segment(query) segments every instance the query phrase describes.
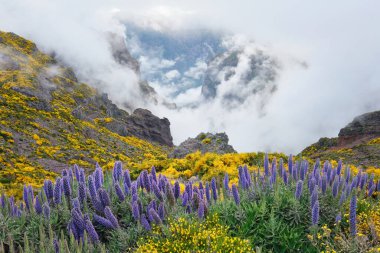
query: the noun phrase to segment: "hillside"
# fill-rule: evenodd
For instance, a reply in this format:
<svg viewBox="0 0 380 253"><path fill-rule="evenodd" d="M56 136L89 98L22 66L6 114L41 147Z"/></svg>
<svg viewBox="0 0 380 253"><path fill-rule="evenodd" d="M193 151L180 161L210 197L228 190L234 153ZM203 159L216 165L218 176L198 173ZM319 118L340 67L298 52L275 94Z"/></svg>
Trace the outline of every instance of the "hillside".
<svg viewBox="0 0 380 253"><path fill-rule="evenodd" d="M132 166L139 163L148 155L159 157L166 157L166 149L173 145L169 127L170 123L167 119L160 119L144 109L136 109L132 114L120 109L109 100L106 94L102 94L88 85L78 81L73 71L68 67L58 62L52 57L38 50L35 44L12 33L0 32L0 170L1 186L8 188L19 188L25 181L35 185L40 185L43 179L51 178L58 172L70 165L76 164L85 168L91 168L97 163L105 167L113 167L107 163L116 160L120 160Z"/></svg>
<svg viewBox="0 0 380 253"><path fill-rule="evenodd" d="M322 138L317 142L306 148L300 153L303 155L312 158L319 158L322 160L337 160L342 159L344 162L359 165L366 167L379 167L380 163L380 111L375 111L355 117L352 122L340 130L338 137L334 138Z"/></svg>

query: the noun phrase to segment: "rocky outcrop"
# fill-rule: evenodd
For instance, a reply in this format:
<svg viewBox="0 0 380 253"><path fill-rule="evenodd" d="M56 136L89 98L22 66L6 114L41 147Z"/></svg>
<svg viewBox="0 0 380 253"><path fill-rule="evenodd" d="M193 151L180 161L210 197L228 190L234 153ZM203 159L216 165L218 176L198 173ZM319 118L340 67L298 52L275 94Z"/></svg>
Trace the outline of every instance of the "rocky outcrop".
<svg viewBox="0 0 380 253"><path fill-rule="evenodd" d="M229 153L237 153L232 146L228 144L228 136L224 133L218 133L214 134L208 133L200 133L197 137L193 138L189 138L185 141L181 143L178 147L175 148L169 156L173 158L182 158L191 153L198 151L202 153L209 153L207 152L214 153L222 154Z"/></svg>
<svg viewBox="0 0 380 253"><path fill-rule="evenodd" d="M380 111L374 111L376 112L367 113L354 118L354 120L345 127L340 130L339 137L331 138L321 138L318 142L311 145L304 149L301 153L303 155L314 159L319 158L322 160L337 160L342 159L345 163L349 163L357 165L361 165L365 167L369 166L380 167Z"/></svg>
<svg viewBox="0 0 380 253"><path fill-rule="evenodd" d="M345 127L341 129L339 133L338 144L340 146L344 146L361 142L364 142L374 138L380 136L380 111L375 111L358 116L354 118L354 120Z"/></svg>

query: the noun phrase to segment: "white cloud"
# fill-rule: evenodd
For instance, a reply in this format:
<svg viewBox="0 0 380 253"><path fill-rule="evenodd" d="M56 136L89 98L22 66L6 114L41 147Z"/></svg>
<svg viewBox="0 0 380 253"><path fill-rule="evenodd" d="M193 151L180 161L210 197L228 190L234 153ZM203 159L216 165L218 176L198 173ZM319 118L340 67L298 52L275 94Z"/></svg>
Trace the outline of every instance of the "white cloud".
<svg viewBox="0 0 380 253"><path fill-rule="evenodd" d="M165 73L165 77L170 81L174 79L179 78L181 75L178 70L171 70Z"/></svg>

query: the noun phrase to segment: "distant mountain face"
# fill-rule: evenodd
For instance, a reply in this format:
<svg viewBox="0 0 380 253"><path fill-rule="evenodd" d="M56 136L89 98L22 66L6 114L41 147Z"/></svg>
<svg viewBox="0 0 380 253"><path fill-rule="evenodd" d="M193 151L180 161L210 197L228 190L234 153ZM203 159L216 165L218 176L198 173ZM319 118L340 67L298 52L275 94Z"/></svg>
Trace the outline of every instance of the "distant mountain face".
<svg viewBox="0 0 380 253"><path fill-rule="evenodd" d="M375 111L355 117L349 124L340 130L338 137L334 138L322 138L317 142L304 149L301 153L303 155L312 158L319 158L323 160L336 160L343 159L346 163L359 164L367 167L369 166L380 167L380 111Z"/></svg>
<svg viewBox="0 0 380 253"><path fill-rule="evenodd" d="M206 30L193 30L174 33L158 31L148 28L142 28L132 24L126 24L127 30L127 39L126 43L131 55L139 61L142 78L148 81L157 91L171 89L169 94L159 94L169 101L174 101L177 96L185 93L190 89L199 88L199 97L188 105L210 101L217 100L228 108L235 108L250 99L258 100L262 106L276 89L276 80L279 70L279 65L276 59L265 50L259 47L251 41L240 41L233 35Z"/></svg>

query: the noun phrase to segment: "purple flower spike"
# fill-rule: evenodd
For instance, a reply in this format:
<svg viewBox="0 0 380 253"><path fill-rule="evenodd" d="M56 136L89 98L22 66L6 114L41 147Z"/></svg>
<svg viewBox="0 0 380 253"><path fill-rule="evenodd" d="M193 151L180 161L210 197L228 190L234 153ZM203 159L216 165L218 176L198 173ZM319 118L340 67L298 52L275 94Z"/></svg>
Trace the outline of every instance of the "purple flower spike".
<svg viewBox="0 0 380 253"><path fill-rule="evenodd" d="M165 215L165 209L163 203L161 202L158 208L158 213L162 221L163 219L164 221Z"/></svg>
<svg viewBox="0 0 380 253"><path fill-rule="evenodd" d="M137 222L140 218L140 212L139 207L137 203L137 201L135 201L134 203L133 201L132 208L132 215Z"/></svg>
<svg viewBox="0 0 380 253"><path fill-rule="evenodd" d="M338 180L334 180L333 186L332 189L332 193L333 197L336 197L338 193L339 186L339 182Z"/></svg>
<svg viewBox="0 0 380 253"><path fill-rule="evenodd" d="M85 228L92 242L93 243L95 244L99 242L99 237L93 225L90 220L86 220L85 224Z"/></svg>
<svg viewBox="0 0 380 253"><path fill-rule="evenodd" d="M93 220L95 224L98 224L108 229L115 229L114 225L107 219L100 216L96 214L93 215Z"/></svg>
<svg viewBox="0 0 380 253"><path fill-rule="evenodd" d="M320 202L316 201L312 209L312 225L318 225L319 215L319 203Z"/></svg>
<svg viewBox="0 0 380 253"><path fill-rule="evenodd" d="M110 206L110 199L108 193L103 188L99 188L101 189L98 189L98 193L99 199L101 203L104 206L102 207Z"/></svg>
<svg viewBox="0 0 380 253"><path fill-rule="evenodd" d="M322 185L321 189L322 187L322 192L324 195L327 189L327 177L325 173L322 178L322 182L321 185L322 183L321 187Z"/></svg>
<svg viewBox="0 0 380 253"><path fill-rule="evenodd" d="M125 196L118 182L115 185L115 191L118 198L120 202L123 202L125 200Z"/></svg>
<svg viewBox="0 0 380 253"><path fill-rule="evenodd" d="M83 203L86 198L86 188L85 183L81 182L79 182L78 189L78 197L81 203Z"/></svg>
<svg viewBox="0 0 380 253"><path fill-rule="evenodd" d="M217 193L216 179L213 177L211 181L212 196L213 196L214 201L216 201L218 196Z"/></svg>
<svg viewBox="0 0 380 253"><path fill-rule="evenodd" d="M45 180L44 183L44 189L47 199L50 200L53 198L53 185L51 181L49 180Z"/></svg>
<svg viewBox="0 0 380 253"><path fill-rule="evenodd" d="M301 198L303 185L303 181L301 180L300 180L297 182L295 194L296 199L300 200L299 199Z"/></svg>
<svg viewBox="0 0 380 253"><path fill-rule="evenodd" d="M24 185L23 190L23 198L25 205L28 211L30 208L30 200L29 193L28 189L26 185Z"/></svg>
<svg viewBox="0 0 380 253"><path fill-rule="evenodd" d="M268 155L266 152L264 159L264 166L265 176L269 176L269 162Z"/></svg>
<svg viewBox="0 0 380 253"><path fill-rule="evenodd" d="M85 228L85 222L79 209L77 208L73 208L71 212L71 218L73 222L76 227L77 228L81 231L83 231Z"/></svg>
<svg viewBox="0 0 380 253"><path fill-rule="evenodd" d="M336 174L339 175L341 174L342 164L342 160L339 160L338 163L337 167Z"/></svg>
<svg viewBox="0 0 380 253"><path fill-rule="evenodd" d="M209 184L210 183L206 182L205 192L206 198L208 203L211 203L210 189Z"/></svg>
<svg viewBox="0 0 380 253"><path fill-rule="evenodd" d="M353 194L350 203L350 214L349 218L350 222L350 233L352 236L356 236L357 231L356 228L356 213L357 201L356 196L357 195Z"/></svg>
<svg viewBox="0 0 380 253"><path fill-rule="evenodd" d="M234 200L236 204L236 205L240 205L240 199L238 190L235 184L233 184L232 187L232 192L234 199Z"/></svg>
<svg viewBox="0 0 380 253"><path fill-rule="evenodd" d="M313 208L313 207L318 200L318 188L319 187L315 186L313 191L311 195L311 208Z"/></svg>
<svg viewBox="0 0 380 253"><path fill-rule="evenodd" d="M186 191L183 195L182 200L182 206L186 206L188 201L188 194Z"/></svg>
<svg viewBox="0 0 380 253"><path fill-rule="evenodd" d="M204 217L205 211L205 207L203 202L202 200L199 204L198 209L198 216L200 220L201 218L201 221Z"/></svg>
<svg viewBox="0 0 380 253"><path fill-rule="evenodd" d="M145 169L144 172L143 170L141 174L142 176L142 180L144 188L148 191L146 192L150 192L151 190L151 184L149 178L148 173Z"/></svg>
<svg viewBox="0 0 380 253"><path fill-rule="evenodd" d="M70 197L71 195L71 189L70 180L69 176L64 176L63 179L63 189L65 196Z"/></svg>
<svg viewBox="0 0 380 253"><path fill-rule="evenodd" d="M35 202L34 207L37 214L41 214L42 212L42 207L40 199L38 195L35 197Z"/></svg>
<svg viewBox="0 0 380 253"><path fill-rule="evenodd" d="M144 213L141 217L140 221L142 226L143 226L145 230L150 231L151 229L151 227Z"/></svg>
<svg viewBox="0 0 380 253"><path fill-rule="evenodd" d="M157 183L157 179L156 170L155 166L152 166L151 170L151 174L154 181Z"/></svg>
<svg viewBox="0 0 380 253"><path fill-rule="evenodd" d="M105 206L104 213L107 219L111 222L114 227L114 228L118 228L119 226L117 218L116 218L112 212L112 210L107 206L106 208Z"/></svg>
<svg viewBox="0 0 380 253"><path fill-rule="evenodd" d="M152 208L150 208L149 213L152 218L153 218L154 222L158 225L162 224L162 221L158 213Z"/></svg>
<svg viewBox="0 0 380 253"><path fill-rule="evenodd" d="M228 192L230 190L229 187L229 180L228 173L225 173L224 180L223 181L225 190Z"/></svg>
<svg viewBox="0 0 380 253"><path fill-rule="evenodd" d="M131 188L131 180L129 171L128 169L124 171L124 183L129 187L127 188Z"/></svg>
<svg viewBox="0 0 380 253"><path fill-rule="evenodd" d="M57 205L61 203L62 198L62 194L61 187L62 189L61 182L61 178L58 177L56 180L56 183L54 189L54 203Z"/></svg>
<svg viewBox="0 0 380 253"><path fill-rule="evenodd" d="M180 194L180 186L178 181L176 181L174 185L174 196L176 200L179 198Z"/></svg>
<svg viewBox="0 0 380 253"><path fill-rule="evenodd" d="M341 213L338 213L335 219L335 222L338 223L341 221L342 217L341 218Z"/></svg>
<svg viewBox="0 0 380 253"><path fill-rule="evenodd" d="M292 154L290 154L288 160L288 170L290 175L292 175L293 171L293 158Z"/></svg>
<svg viewBox="0 0 380 253"><path fill-rule="evenodd" d="M153 181L152 184L152 189L154 194L158 200L162 201L163 199L161 192L155 181Z"/></svg>
<svg viewBox="0 0 380 253"><path fill-rule="evenodd" d="M2 207L4 209L6 205L6 200L5 202L6 198L4 193L2 193L0 200L1 209Z"/></svg>

